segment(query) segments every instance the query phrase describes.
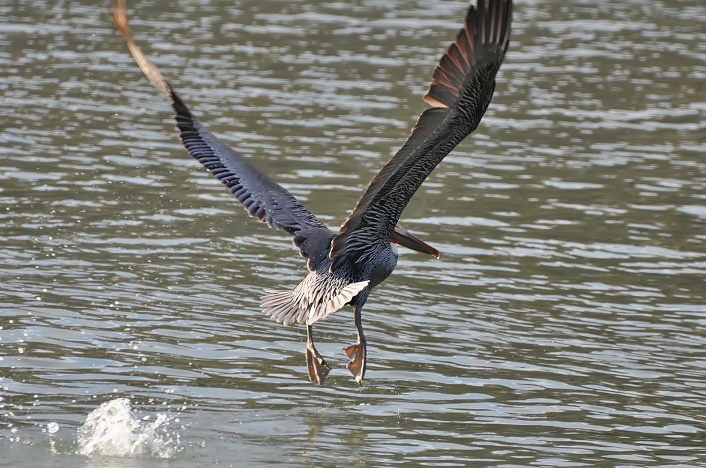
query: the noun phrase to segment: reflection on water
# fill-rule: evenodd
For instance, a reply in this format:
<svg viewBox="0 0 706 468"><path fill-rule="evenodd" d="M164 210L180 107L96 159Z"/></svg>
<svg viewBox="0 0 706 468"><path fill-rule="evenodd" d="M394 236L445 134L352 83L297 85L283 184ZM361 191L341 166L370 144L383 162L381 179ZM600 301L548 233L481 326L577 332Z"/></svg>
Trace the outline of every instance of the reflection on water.
<svg viewBox="0 0 706 468"><path fill-rule="evenodd" d="M305 381L302 328L278 326L262 317L257 303L262 289L293 286L304 268L287 238L247 218L228 194L179 148L168 107L137 71L103 8L91 3L16 2L0 7L0 85L4 109L0 175L0 459L16 466L84 464L88 420L127 431L106 441L129 445L154 428L153 438L122 459L94 454L94 462L114 466L157 465L164 453L176 464L334 464L343 459L368 464L700 465L706 462L702 408L706 402L706 274L706 125L704 100L706 69L706 7L697 0L638 2L517 2L512 42L493 102L480 129L435 171L405 212L404 225L443 251L441 261L403 252L396 273L375 291L364 313L372 362L365 386L353 385L341 349L356 337L351 312L343 311L319 325L319 350L334 368L324 388ZM420 110L432 68L458 27L466 2L207 2L182 1L166 6L141 2L130 6L133 32L172 83L213 131L251 156L333 227L341 222L372 175L404 139ZM103 404L122 406L125 425L112 423Z"/></svg>

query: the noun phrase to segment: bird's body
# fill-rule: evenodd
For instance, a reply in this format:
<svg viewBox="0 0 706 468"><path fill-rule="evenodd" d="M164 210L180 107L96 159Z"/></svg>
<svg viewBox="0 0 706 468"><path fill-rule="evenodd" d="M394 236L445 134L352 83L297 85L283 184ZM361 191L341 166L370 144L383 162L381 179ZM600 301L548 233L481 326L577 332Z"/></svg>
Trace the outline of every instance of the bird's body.
<svg viewBox="0 0 706 468"><path fill-rule="evenodd" d="M113 17L116 26L126 40L131 53L145 75L173 106L182 142L191 155L224 184L251 215L293 236L293 242L307 260L308 275L292 290L266 290L261 302L264 312L285 325L298 323L307 325L307 364L311 380L322 384L330 369L313 345L312 324L348 304L352 305L358 334L357 344L344 348L350 359L348 366L358 382L362 381L365 372L366 342L362 327L361 311L371 291L391 274L397 263L397 244L438 257L438 251L415 237L398 224L402 212L422 183L443 158L477 127L489 104L495 88L495 77L504 57L509 40L513 0L478 0L478 7L471 6L464 25L434 71L430 88L424 99L431 106L421 114L409 138L373 179L340 229L332 231L286 190L250 164L244 157L221 142L195 117L133 40L128 31L124 0L114 0Z"/></svg>
<svg viewBox="0 0 706 468"><path fill-rule="evenodd" d="M287 325L294 323L305 323L309 325L340 309L344 305L350 303L353 298L360 299L363 292L367 296L370 290L386 279L393 271L397 262L397 247L389 243L385 248L371 256L370 260L357 263L349 261L332 270L332 262L326 255L316 268L309 272L303 281L292 290L275 291L267 290L268 295L264 296L262 302L263 311L277 321ZM322 251L327 255L330 248Z"/></svg>

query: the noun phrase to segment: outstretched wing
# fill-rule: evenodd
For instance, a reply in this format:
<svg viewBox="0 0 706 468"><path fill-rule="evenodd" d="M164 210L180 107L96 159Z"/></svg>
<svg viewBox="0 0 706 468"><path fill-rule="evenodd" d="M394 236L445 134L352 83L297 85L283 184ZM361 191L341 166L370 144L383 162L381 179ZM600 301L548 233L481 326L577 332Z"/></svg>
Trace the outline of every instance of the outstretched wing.
<svg viewBox="0 0 706 468"><path fill-rule="evenodd" d="M432 82L424 100L432 106L421 114L407 141L373 179L333 241L330 253L333 269L346 262L360 260L369 251L379 247L379 242L388 242L393 229L407 204L422 183L443 158L467 136L476 129L490 102L495 88L495 77L503 60L509 42L512 12L512 0L478 0L478 7L470 6L465 23L433 72Z"/></svg>
<svg viewBox="0 0 706 468"><path fill-rule="evenodd" d="M128 28L125 4L124 0L114 0L112 12L115 25L125 40L134 59L144 74L171 104L174 109L182 143L189 153L225 185L227 186L236 198L251 215L275 228L281 229L295 236L294 241L305 258L319 248L319 244L325 244L323 251L327 250L328 243L333 234L319 219L302 205L293 195L250 164L238 153L220 141L195 117L166 81L154 63L149 60L132 38ZM307 242L310 237L316 237L311 242Z"/></svg>

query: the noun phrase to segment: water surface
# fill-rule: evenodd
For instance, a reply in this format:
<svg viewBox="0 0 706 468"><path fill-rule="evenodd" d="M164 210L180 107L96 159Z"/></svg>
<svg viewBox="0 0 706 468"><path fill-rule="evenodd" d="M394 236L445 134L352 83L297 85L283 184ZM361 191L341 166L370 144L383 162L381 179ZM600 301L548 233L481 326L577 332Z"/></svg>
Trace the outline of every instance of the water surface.
<svg viewBox="0 0 706 468"><path fill-rule="evenodd" d="M511 47L499 76L496 95L479 129L438 167L404 213L403 224L442 251L440 261L403 251L396 272L373 293L363 313L370 346L366 384L358 388L346 370L342 348L356 340L351 311L344 310L317 325L318 349L335 368L322 388L306 381L303 327L281 327L262 316L258 304L262 289L295 286L305 266L287 237L249 218L222 187L180 148L169 108L138 71L103 7L90 2L11 2L0 7L0 128L0 458L12 466L152 466L193 464L315 466L347 462L362 465L700 466L706 463L706 279L706 7L698 0L631 2L535 0L517 2ZM243 151L332 227L341 223L372 176L401 144L421 110L431 70L460 25L467 3L454 1L265 2L135 2L128 7L133 34L190 106L223 140Z"/></svg>

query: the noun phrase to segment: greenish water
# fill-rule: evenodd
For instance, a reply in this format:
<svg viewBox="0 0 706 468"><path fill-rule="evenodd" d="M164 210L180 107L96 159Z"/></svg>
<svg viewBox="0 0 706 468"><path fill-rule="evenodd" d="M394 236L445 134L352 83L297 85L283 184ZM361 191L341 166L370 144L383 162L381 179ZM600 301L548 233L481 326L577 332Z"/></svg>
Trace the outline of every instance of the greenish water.
<svg viewBox="0 0 706 468"><path fill-rule="evenodd" d="M403 251L396 272L372 294L363 314L370 346L367 382L358 388L346 370L342 348L356 340L351 312L343 310L317 326L318 349L335 368L323 388L308 383L304 361L304 329L276 325L261 314L258 304L262 289L295 286L305 266L287 237L247 217L230 195L180 148L170 110L137 69L110 22L106 7L92 2L11 2L0 5L0 272L0 460L10 466L255 466L390 465L700 466L706 463L706 190L706 6L699 0L631 2L537 0L516 2L512 40L493 103L479 129L437 168L404 213L403 224L443 252L440 261ZM191 107L212 130L287 187L331 227L341 223L372 176L404 140L421 110L431 70L461 23L467 3L437 0L332 2L226 1L131 2L128 6L133 35ZM83 455L91 445L114 456Z"/></svg>

